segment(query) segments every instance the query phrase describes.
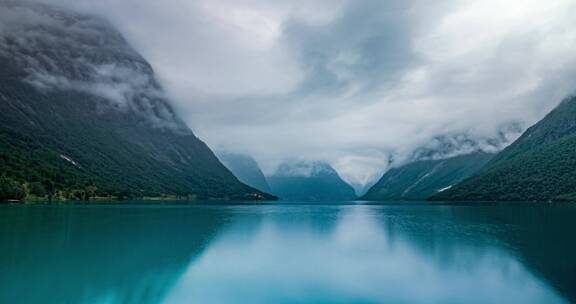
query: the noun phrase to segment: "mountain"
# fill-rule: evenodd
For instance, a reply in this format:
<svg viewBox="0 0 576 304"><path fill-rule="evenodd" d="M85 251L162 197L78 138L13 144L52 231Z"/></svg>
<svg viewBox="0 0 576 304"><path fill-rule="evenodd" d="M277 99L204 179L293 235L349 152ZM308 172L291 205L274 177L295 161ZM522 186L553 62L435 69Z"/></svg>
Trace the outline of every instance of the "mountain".
<svg viewBox="0 0 576 304"><path fill-rule="evenodd" d="M363 196L358 199L363 200L424 200L441 190L451 187L466 178L478 172L494 155L482 152L477 152L471 154L436 160L432 159L413 162L397 168L393 168L386 172L380 180Z"/></svg>
<svg viewBox="0 0 576 304"><path fill-rule="evenodd" d="M267 181L257 162L251 157L246 155L221 151L216 151L217 156L224 165L242 182L254 188L267 193L271 193L271 191Z"/></svg>
<svg viewBox="0 0 576 304"><path fill-rule="evenodd" d="M328 164L321 162L311 162L300 161L296 162L290 162L280 165L276 173L267 178L273 193L278 196L283 200L296 201L294 200L309 201L352 200L356 197L354 189L344 181L340 177L336 171Z"/></svg>
<svg viewBox="0 0 576 304"><path fill-rule="evenodd" d="M483 169L479 175L465 180L454 187L440 193L431 199L438 200L493 201L539 201L562 200L576 200L576 97L571 97L566 99L554 110L543 119L529 129L511 145L500 153Z"/></svg>
<svg viewBox="0 0 576 304"><path fill-rule="evenodd" d="M102 19L46 5L17 1L0 0L0 121L0 195L3 199L20 198L29 195L77 199L85 199L92 196L133 197L156 196L183 196L192 199L268 199L273 197L240 183L219 161L209 148L193 134L174 112L149 63L135 51L112 25Z"/></svg>
<svg viewBox="0 0 576 304"><path fill-rule="evenodd" d="M350 183L350 184L353 188L354 189L357 196L363 196L375 185L378 180L374 180L367 183L368 184L360 183Z"/></svg>

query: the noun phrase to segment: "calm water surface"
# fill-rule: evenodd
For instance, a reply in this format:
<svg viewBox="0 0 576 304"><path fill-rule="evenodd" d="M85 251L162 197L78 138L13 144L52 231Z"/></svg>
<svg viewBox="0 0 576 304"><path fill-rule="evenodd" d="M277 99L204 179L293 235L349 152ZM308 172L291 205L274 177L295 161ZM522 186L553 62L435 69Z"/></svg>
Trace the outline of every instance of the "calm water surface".
<svg viewBox="0 0 576 304"><path fill-rule="evenodd" d="M530 206L526 205L482 206L314 205L248 205L244 206L144 205L120 205L0 206L0 303L349 303L570 303L576 301L576 208L568 205Z"/></svg>

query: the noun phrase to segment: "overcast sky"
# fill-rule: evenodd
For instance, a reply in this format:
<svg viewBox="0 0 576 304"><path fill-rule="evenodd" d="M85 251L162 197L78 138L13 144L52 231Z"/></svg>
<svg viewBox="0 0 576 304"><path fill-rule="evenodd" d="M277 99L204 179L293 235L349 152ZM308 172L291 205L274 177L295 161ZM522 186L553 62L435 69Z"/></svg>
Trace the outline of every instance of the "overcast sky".
<svg viewBox="0 0 576 304"><path fill-rule="evenodd" d="M387 168L390 158L400 160L438 135L464 134L473 138L490 138L511 121L528 126L541 118L576 88L576 0L452 0L440 1L418 0L289 0L43 0L103 15L118 27L138 51L150 61L181 115L199 137L211 146L253 155L269 174L280 161L293 158L328 161L351 183L365 183L376 178Z"/></svg>

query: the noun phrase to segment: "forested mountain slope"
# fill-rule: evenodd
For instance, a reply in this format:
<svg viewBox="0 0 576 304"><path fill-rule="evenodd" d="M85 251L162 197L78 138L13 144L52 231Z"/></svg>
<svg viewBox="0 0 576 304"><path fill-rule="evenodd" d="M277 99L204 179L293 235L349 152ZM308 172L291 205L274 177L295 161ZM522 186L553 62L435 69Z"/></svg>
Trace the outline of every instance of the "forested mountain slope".
<svg viewBox="0 0 576 304"><path fill-rule="evenodd" d="M114 27L102 19L45 5L25 2L0 0L0 199L21 199L27 195L78 199L93 196L183 196L196 199L262 199L271 197L240 182L224 167L210 150L176 115L155 76L150 64L132 48Z"/></svg>
<svg viewBox="0 0 576 304"><path fill-rule="evenodd" d="M466 178L478 172L494 155L482 152L479 152L470 154L457 156L445 159L435 160L424 160L413 162L397 168L393 168L386 172L383 176L360 200L424 200L444 189L451 187Z"/></svg>
<svg viewBox="0 0 576 304"><path fill-rule="evenodd" d="M565 100L554 110L542 120L530 128L515 142L496 156L479 175L468 179L454 187L438 194L432 199L440 200L494 201L498 200L511 201L533 201L576 200L576 97L570 97Z"/></svg>

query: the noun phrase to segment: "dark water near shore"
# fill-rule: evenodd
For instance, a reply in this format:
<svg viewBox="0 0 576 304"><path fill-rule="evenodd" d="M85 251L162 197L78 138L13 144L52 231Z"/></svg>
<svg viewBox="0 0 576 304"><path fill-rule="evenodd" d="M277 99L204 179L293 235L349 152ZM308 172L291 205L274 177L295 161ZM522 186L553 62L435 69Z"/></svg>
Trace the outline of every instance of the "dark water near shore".
<svg viewBox="0 0 576 304"><path fill-rule="evenodd" d="M505 205L483 206L373 205L151 205L134 204L130 205L10 205L0 206L0 303L567 303L576 302L576 207L568 205Z"/></svg>

